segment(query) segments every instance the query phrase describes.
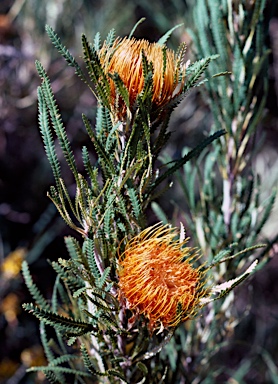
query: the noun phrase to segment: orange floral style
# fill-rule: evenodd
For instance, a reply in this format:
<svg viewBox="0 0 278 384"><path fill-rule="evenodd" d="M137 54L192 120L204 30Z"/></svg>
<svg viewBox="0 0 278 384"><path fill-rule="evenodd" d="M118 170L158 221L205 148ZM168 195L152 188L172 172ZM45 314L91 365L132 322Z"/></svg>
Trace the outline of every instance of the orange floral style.
<svg viewBox="0 0 278 384"><path fill-rule="evenodd" d="M151 43L143 39L138 41L134 38L124 38L123 40L117 39L112 47L108 48L104 45L100 53L101 61L104 66L104 70L106 74L112 74L117 73L120 77L128 90L130 109L133 106L144 85L144 79L142 61L142 51L146 57L148 62L153 64L153 94L152 101L155 108L161 107L168 103L176 95L182 92L182 87L185 80L179 81L180 74L183 69L183 77L185 74L185 68L181 63L182 59L175 56L173 51L164 47L157 43ZM113 80L109 78L111 93L111 104L115 105L117 100L115 84ZM118 109L126 111L126 105L120 105ZM163 50L165 50L166 56L166 66L164 65ZM122 103L119 99L117 102Z"/></svg>
<svg viewBox="0 0 278 384"><path fill-rule="evenodd" d="M194 268L192 263L198 259L199 255L196 249L185 246L189 239L181 241L177 238L177 229L166 226L156 225L145 230L129 242L126 246L124 253L120 255L118 272L119 278L120 295L126 298L128 306L131 310L135 310L149 319L149 329L152 331L158 327L173 327L195 315L202 306L199 299L206 294L204 287L204 274L201 267Z"/></svg>

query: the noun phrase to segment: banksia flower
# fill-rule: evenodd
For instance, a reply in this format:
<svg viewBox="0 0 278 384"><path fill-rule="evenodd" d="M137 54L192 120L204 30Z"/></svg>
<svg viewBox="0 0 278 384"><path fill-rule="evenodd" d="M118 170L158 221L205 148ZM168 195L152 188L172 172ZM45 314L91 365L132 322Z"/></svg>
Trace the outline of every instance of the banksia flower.
<svg viewBox="0 0 278 384"><path fill-rule="evenodd" d="M185 67L182 62L185 51L185 45L182 45L176 55L173 51L158 43L151 43L143 39L139 40L132 38L124 38L123 40L117 39L112 47L108 48L105 44L100 52L101 61L104 68L104 72L109 75L111 103L117 110L119 120L124 118L127 108L132 109L135 104L138 97L146 84L147 73L152 73L152 81L149 85L152 90L152 109L156 110L168 103L183 90L185 71ZM115 82L115 74L120 77L121 81L128 92L128 101L119 96L117 92L117 86Z"/></svg>
<svg viewBox="0 0 278 384"><path fill-rule="evenodd" d="M120 294L127 300L127 304L130 309L142 314L149 319L149 329L152 331L158 327L173 327L195 315L200 307L200 300L206 293L204 286L204 268L200 267L195 267L193 264L199 257L197 250L186 246L188 239L177 239L177 229L166 226L156 225L143 231L137 236L127 243L125 250L120 256L119 265L119 280Z"/></svg>

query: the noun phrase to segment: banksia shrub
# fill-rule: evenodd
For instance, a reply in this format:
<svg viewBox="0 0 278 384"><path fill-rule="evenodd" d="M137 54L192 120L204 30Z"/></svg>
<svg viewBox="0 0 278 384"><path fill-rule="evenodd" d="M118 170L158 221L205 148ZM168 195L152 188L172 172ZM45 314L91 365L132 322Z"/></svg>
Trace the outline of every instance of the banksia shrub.
<svg viewBox="0 0 278 384"><path fill-rule="evenodd" d="M55 182L48 194L66 223L83 237L80 241L71 236L64 238L70 259L59 259L52 264L57 276L51 300L46 300L33 282L27 263L23 261L22 270L26 283L36 304L25 304L24 308L40 319L42 340L49 366L35 367L29 371L42 371L51 382L105 383L170 382L176 373L168 370L170 358L166 348L175 340L184 322L202 313L203 307L211 307L253 272L257 262L253 256L241 264L241 269L232 278L211 272L218 266L249 253L259 246L244 247L233 254L234 244L225 247L208 259L196 249L196 239L192 238L193 245L189 246L183 225L180 231L170 224L149 226L147 214L157 196L170 188L169 177L225 134L223 129L216 131L179 159L173 160L161 167L161 152L171 138L168 126L171 114L192 88L200 86L209 79L204 78L205 72L218 55L208 56L193 63L184 63L185 44L181 44L175 53L165 45L174 28L168 32L156 43L133 39L132 34L126 38L116 38L114 30L110 31L104 42L96 35L92 43L82 35L83 58L86 66L84 71L51 27L47 26L46 30L52 42L80 78L88 86L98 103L95 125L83 114L84 126L88 134L88 144L82 148L83 167L79 170L54 96L50 80L41 63L35 63L43 84L38 88L39 124L47 156L53 171ZM53 134L57 136L57 141L75 180L76 190L73 197L65 184ZM56 338L50 342L47 332L48 325L54 327ZM97 162L92 163L92 152L97 155ZM216 77L227 76L226 72L219 72ZM64 342L73 347L70 354ZM190 335L192 346L194 341Z"/></svg>

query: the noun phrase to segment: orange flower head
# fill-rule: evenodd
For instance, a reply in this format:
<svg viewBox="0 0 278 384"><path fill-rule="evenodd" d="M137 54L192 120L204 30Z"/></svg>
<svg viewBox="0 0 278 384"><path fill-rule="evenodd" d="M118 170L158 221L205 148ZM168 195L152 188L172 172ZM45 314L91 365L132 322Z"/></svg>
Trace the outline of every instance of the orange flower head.
<svg viewBox="0 0 278 384"><path fill-rule="evenodd" d="M127 301L128 307L132 310L137 310L137 312L146 316L149 320L149 329L153 330L160 326L165 328L175 326L193 316L201 307L200 300L206 293L204 286L204 274L201 267L195 268L192 264L199 256L198 252L193 248L187 247L188 238L182 241L177 238L177 229L166 226L156 225L145 230L135 237L127 244L124 253L120 256L118 269L120 293Z"/></svg>
<svg viewBox="0 0 278 384"><path fill-rule="evenodd" d="M125 38L116 40L112 47L108 48L105 44L101 49L100 54L101 61L104 66L104 72L107 74L118 74L123 82L128 92L129 98L129 109L133 107L137 97L143 89L144 85L143 61L142 54L146 57L148 63L151 65L153 74L153 91L152 102L154 109L162 107L170 101L176 95L182 92L182 88L184 81L185 70L182 62L185 49L185 44L177 55L171 50L157 43L151 43L143 39L138 40L134 38ZM126 110L126 106L121 99L117 99L117 93L114 81L109 77L111 92L111 104L114 105L118 104L118 117L121 118L125 116Z"/></svg>

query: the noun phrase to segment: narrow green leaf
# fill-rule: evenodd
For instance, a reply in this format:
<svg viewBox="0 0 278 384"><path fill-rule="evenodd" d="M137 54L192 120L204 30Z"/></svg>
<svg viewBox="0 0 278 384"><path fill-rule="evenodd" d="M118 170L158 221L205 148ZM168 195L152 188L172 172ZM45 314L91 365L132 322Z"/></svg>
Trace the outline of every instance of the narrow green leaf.
<svg viewBox="0 0 278 384"><path fill-rule="evenodd" d="M46 311L37 307L32 304L22 304L23 308L31 313L33 313L35 316L46 324L48 324L54 327L59 327L61 331L68 333L80 335L97 330L89 323L79 321L59 315L50 311Z"/></svg>
<svg viewBox="0 0 278 384"><path fill-rule="evenodd" d="M130 33L128 37L130 39L132 38L135 31L140 24L146 20L146 18L144 17L142 18L135 24Z"/></svg>
<svg viewBox="0 0 278 384"><path fill-rule="evenodd" d="M97 32L94 38L94 47L97 52L99 52L99 51L101 48L101 36L99 32Z"/></svg>
<svg viewBox="0 0 278 384"><path fill-rule="evenodd" d="M155 183L153 184L148 192L148 195L164 180L175 172L187 162L201 153L201 151L214 141L226 133L224 130L220 130L210 136L192 150L189 153L179 160L175 161L175 165L169 168L166 172L156 179Z"/></svg>
<svg viewBox="0 0 278 384"><path fill-rule="evenodd" d="M172 28L167 32L158 40L157 44L163 46L167 41L173 32L175 30L180 27L184 25L184 23L180 23L182 24L179 24Z"/></svg>
<svg viewBox="0 0 278 384"><path fill-rule="evenodd" d="M61 116L56 103L50 82L49 78L46 73L41 63L36 60L36 67L38 72L42 79L41 89L43 93L50 115L53 127L57 136L64 155L67 162L74 176L78 185L78 174L73 153L62 121Z"/></svg>
<svg viewBox="0 0 278 384"><path fill-rule="evenodd" d="M88 85L91 90L92 90L87 80L85 75L79 65L75 59L70 53L66 47L62 44L60 39L51 26L47 25L46 25L45 29L51 41L60 54L64 57L67 62L71 67L75 68L75 73L82 79L84 83Z"/></svg>
<svg viewBox="0 0 278 384"><path fill-rule="evenodd" d="M26 261L22 261L22 272L25 282L26 285L30 293L35 301L37 305L46 310L51 310L51 308L37 287L34 283L31 275L29 269L28 265Z"/></svg>
<svg viewBox="0 0 278 384"><path fill-rule="evenodd" d="M116 87L116 89L118 93L122 98L128 109L130 105L129 100L129 93L124 83L118 73L112 73L114 74L109 74L109 75L112 79L113 80Z"/></svg>
<svg viewBox="0 0 278 384"><path fill-rule="evenodd" d="M167 224L169 221L165 213L160 206L156 202L152 202L151 205L152 209L159 221L163 223L163 224Z"/></svg>
<svg viewBox="0 0 278 384"><path fill-rule="evenodd" d="M69 368L65 367L61 367L53 366L55 367L49 366L35 366L37 367L32 367L27 369L27 372L46 372L48 371L56 373L56 372L75 375L76 376L87 377L91 377L91 374L82 371Z"/></svg>
<svg viewBox="0 0 278 384"><path fill-rule="evenodd" d="M47 105L45 101L41 87L38 87L38 105L39 125L47 157L51 167L57 187L59 188L59 182L61 175L60 166L56 152L55 146L51 131L49 126Z"/></svg>

